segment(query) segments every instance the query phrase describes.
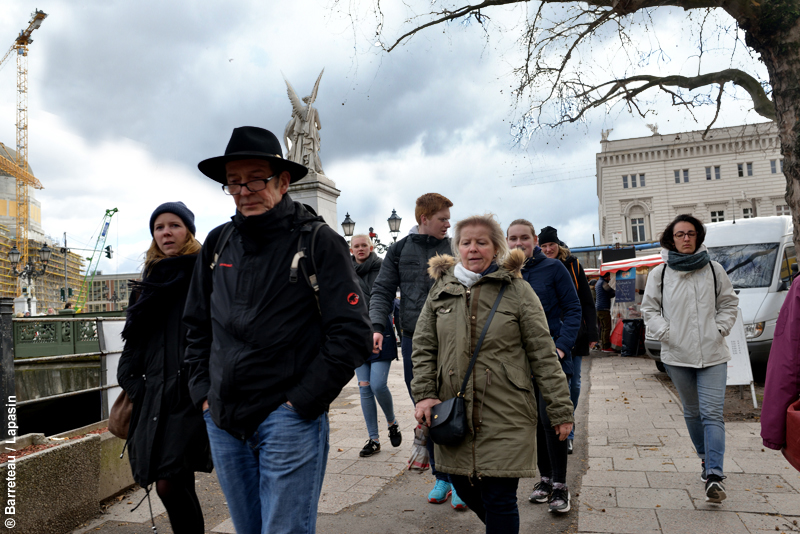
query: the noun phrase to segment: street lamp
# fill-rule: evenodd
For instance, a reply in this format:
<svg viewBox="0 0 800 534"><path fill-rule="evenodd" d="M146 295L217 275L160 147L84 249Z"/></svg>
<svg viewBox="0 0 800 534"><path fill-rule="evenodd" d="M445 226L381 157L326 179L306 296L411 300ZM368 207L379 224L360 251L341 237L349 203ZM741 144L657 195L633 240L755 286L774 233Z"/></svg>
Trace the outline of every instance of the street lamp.
<svg viewBox="0 0 800 534"><path fill-rule="evenodd" d="M41 268L37 269L31 256L27 257L27 264L23 266L22 270L17 270L21 255L20 251L14 245L8 254L8 258L12 266L14 275L22 279L26 279L28 288L32 287L32 280L41 276L45 273L49 259L52 253L52 249L45 244L39 251L39 260L41 264ZM27 311L32 313L31 304L31 293L29 289L27 303Z"/></svg>
<svg viewBox="0 0 800 534"><path fill-rule="evenodd" d="M393 242L396 242L400 229L402 218L397 215L396 210L393 209L391 215L387 220L390 232L393 238ZM387 251L390 245L387 245L380 242L377 235L371 226L369 229L369 236L373 243L375 250L379 253L383 253ZM345 237L349 238L352 237L355 231L355 222L350 217L348 212L345 219L341 224Z"/></svg>

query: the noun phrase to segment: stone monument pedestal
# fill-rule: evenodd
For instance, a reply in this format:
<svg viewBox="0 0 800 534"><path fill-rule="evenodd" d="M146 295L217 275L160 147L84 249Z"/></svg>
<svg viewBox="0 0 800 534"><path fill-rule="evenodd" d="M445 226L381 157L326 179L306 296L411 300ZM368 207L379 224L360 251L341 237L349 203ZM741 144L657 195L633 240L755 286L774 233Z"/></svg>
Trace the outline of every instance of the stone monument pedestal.
<svg viewBox="0 0 800 534"><path fill-rule="evenodd" d="M28 309L28 299L25 295L14 298L14 313L25 313ZM30 311L32 316L37 313L37 299L33 296L30 303L31 309Z"/></svg>
<svg viewBox="0 0 800 534"><path fill-rule="evenodd" d="M322 216L327 224L336 230L339 226L337 211L337 199L341 193L336 187L334 182L326 176L310 170L304 178L290 186L288 192L293 200L299 202L309 205L315 210L318 215Z"/></svg>

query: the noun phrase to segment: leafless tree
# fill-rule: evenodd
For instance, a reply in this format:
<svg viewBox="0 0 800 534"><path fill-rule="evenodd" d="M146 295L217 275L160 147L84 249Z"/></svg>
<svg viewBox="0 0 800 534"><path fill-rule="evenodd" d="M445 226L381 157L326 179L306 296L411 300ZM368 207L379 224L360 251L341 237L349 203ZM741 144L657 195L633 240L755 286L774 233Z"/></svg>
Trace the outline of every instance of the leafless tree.
<svg viewBox="0 0 800 534"><path fill-rule="evenodd" d="M485 0L471 5L452 0L429 0L427 12L408 17L399 36L384 36L384 8L389 0L361 0L370 3L375 22L377 43L389 53L421 32L454 22L480 24L490 35L494 13L503 6L522 6L526 15L518 38L524 52L514 70L516 84L513 93L521 113L515 122L515 134L520 140L541 128L562 126L586 120L590 111L621 104L643 117L652 112L652 98L657 94L667 95L673 104L691 113L700 105L714 106L714 117L706 125L706 133L719 117L727 93L746 94L756 114L776 122L781 141L787 187L786 199L793 212L796 244L800 246L800 117L800 0L586 0L580 3L566 0ZM688 76L681 74L653 75L644 67L663 53L658 44L643 42L656 34L659 9L685 9L687 19L696 21L697 74ZM607 79L599 78L591 60L594 42L613 34L628 64L623 76L617 76L607 69ZM750 55L742 66L732 60L724 66L718 61L702 63L709 33L728 33L733 51L738 47ZM352 12L356 0L334 0L335 4ZM631 29L634 22L651 31L649 38ZM767 79L759 79L757 61L766 67Z"/></svg>

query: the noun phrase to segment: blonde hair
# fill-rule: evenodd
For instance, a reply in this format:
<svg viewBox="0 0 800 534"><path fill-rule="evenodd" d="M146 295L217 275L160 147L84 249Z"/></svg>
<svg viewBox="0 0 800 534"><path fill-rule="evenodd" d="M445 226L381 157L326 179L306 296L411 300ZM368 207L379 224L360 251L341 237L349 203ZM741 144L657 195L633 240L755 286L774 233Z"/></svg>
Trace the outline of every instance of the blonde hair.
<svg viewBox="0 0 800 534"><path fill-rule="evenodd" d="M462 230L466 227L473 226L483 226L488 229L490 238L495 248L496 256L495 260L500 266L504 263L509 253L509 249L502 229L494 214L489 213L484 215L474 215L461 220L456 223L454 231L454 238L452 241L452 246L453 254L457 261L461 261L459 250L459 244Z"/></svg>
<svg viewBox="0 0 800 534"><path fill-rule="evenodd" d="M370 247L374 247L374 244L371 238L368 234L357 234L352 236L350 242L352 247L353 240L357 238L364 238L367 240L368 244Z"/></svg>
<svg viewBox="0 0 800 534"><path fill-rule="evenodd" d="M144 265L144 276L148 275L155 264L168 256L161 251L157 244L154 238L146 254ZM194 254L198 254L202 247L202 246L191 233L187 230L187 240L178 252L178 256Z"/></svg>
<svg viewBox="0 0 800 534"><path fill-rule="evenodd" d="M558 244L559 250L558 249L557 259L558 259L563 262L567 260L567 259L570 255L570 250L566 247L559 245Z"/></svg>
<svg viewBox="0 0 800 534"><path fill-rule="evenodd" d="M519 225L527 226L530 228L531 232L533 238L537 238L537 233L536 235L535 229L532 223L527 220L523 219L517 219L512 221L508 228L506 232L506 238L508 235L508 231L512 226Z"/></svg>

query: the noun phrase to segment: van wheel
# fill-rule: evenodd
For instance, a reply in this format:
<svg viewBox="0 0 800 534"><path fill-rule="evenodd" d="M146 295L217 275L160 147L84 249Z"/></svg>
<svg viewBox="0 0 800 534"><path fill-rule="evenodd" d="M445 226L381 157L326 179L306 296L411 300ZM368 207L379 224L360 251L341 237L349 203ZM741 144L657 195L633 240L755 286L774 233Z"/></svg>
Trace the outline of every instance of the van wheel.
<svg viewBox="0 0 800 534"><path fill-rule="evenodd" d="M666 370L663 363L659 361L656 361L656 366L659 372L666 373Z"/></svg>

